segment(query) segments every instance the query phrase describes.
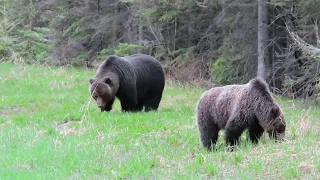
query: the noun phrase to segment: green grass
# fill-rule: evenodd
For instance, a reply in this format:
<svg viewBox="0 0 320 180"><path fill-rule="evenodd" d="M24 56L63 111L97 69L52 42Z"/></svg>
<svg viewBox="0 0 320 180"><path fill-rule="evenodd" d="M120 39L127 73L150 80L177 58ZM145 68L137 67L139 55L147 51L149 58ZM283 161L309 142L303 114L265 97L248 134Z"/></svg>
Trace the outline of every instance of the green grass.
<svg viewBox="0 0 320 180"><path fill-rule="evenodd" d="M245 141L245 133L242 137L241 145L233 152L227 151L224 147L224 139L222 131L217 145L218 151L209 153L199 145L197 128L194 118L195 104L204 89L182 86L168 82L158 112L121 113L118 100L110 113L101 113L89 96L88 87L88 80L95 74L94 70L67 68L57 68L42 66L15 65L6 63L0 63L0 179L270 179L320 179L320 108L283 98L275 97L284 110L288 126L286 139L285 143L277 144L264 135L259 144L255 146Z"/></svg>

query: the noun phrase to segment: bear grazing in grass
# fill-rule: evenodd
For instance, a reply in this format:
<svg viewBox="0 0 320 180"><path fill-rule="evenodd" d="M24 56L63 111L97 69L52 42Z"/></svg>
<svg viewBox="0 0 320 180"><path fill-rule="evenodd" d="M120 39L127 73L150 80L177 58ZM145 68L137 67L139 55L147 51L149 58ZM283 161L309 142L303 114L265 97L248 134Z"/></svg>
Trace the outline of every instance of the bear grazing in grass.
<svg viewBox="0 0 320 180"><path fill-rule="evenodd" d="M145 111L157 110L162 97L163 90L165 85L165 78L163 68L159 62L151 56L142 54L136 54L122 57L113 55L108 57L99 67L95 76L89 80L90 84L89 92L92 95L101 111L110 111L111 109L116 96L120 101L122 111L132 112L137 111L142 111L143 107L145 107Z"/></svg>
<svg viewBox="0 0 320 180"><path fill-rule="evenodd" d="M209 150L213 147L217 140L219 130L224 129L225 133L226 143L232 147L237 144L241 135L245 129L248 129L248 137L253 143L257 143L265 130L268 133L270 138L273 138L278 141L282 140L284 138L286 125L283 113L280 107L273 99L270 91L265 81L259 78L251 79L247 84L235 85L230 85L213 88L203 93L197 103L196 108L196 117L201 144Z"/></svg>

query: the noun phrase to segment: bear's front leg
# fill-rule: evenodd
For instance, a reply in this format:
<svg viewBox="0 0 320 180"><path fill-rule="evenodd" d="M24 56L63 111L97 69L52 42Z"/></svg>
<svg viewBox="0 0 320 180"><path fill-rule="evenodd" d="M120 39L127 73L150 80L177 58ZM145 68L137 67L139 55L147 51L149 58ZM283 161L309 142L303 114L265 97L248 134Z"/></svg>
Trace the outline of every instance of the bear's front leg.
<svg viewBox="0 0 320 180"><path fill-rule="evenodd" d="M136 105L131 104L127 104L126 102L122 103L121 102L121 107L123 112L136 112L137 110Z"/></svg>
<svg viewBox="0 0 320 180"><path fill-rule="evenodd" d="M136 98L131 97L128 97L120 99L120 101L121 107L123 112L136 112L137 110L137 102Z"/></svg>
<svg viewBox="0 0 320 180"><path fill-rule="evenodd" d="M134 112L136 111L138 102L137 97L137 92L135 86L132 84L126 84L125 87L127 88L123 88L119 89L119 90L116 96L117 96L120 101L122 111L125 112Z"/></svg>
<svg viewBox="0 0 320 180"><path fill-rule="evenodd" d="M119 98L121 106L122 111L125 112L135 112L137 108L137 102L135 98L131 97L127 97L129 96L125 97L120 98L122 99Z"/></svg>
<svg viewBox="0 0 320 180"><path fill-rule="evenodd" d="M245 119L240 116L236 116L234 117L229 119L227 124L226 125L225 129L226 143L227 145L231 146L231 150L233 150L234 146L239 143L239 139L241 135L246 128L247 126L245 120Z"/></svg>
<svg viewBox="0 0 320 180"><path fill-rule="evenodd" d="M255 117L252 123L249 125L248 130L248 136L251 141L253 144L257 144L259 140L263 134L264 132L264 130L258 122L258 119Z"/></svg>

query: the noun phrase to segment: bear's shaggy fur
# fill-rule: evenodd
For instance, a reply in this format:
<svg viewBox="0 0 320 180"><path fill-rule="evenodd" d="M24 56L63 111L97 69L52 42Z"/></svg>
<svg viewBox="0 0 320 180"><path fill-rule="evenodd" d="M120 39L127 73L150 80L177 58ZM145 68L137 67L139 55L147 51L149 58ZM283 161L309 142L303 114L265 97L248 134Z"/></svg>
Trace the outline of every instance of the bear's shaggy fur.
<svg viewBox="0 0 320 180"><path fill-rule="evenodd" d="M265 81L259 78L251 79L247 84L235 85L230 85L213 88L203 93L197 103L196 108L196 117L201 144L206 148L210 150L216 142L218 138L218 131L224 128L225 132L226 143L232 147L238 142L239 138L245 129L248 129L248 137L253 143L257 143L264 131L268 132L269 136L277 140L282 140L285 135L286 124L283 113L280 107L273 99L270 91Z"/></svg>
<svg viewBox="0 0 320 180"><path fill-rule="evenodd" d="M113 55L108 57L99 67L95 76L89 80L90 84L89 91L96 102L101 111L110 111L115 98L116 96L120 101L122 111L142 111L143 107L145 107L145 111L157 110L162 97L163 90L165 85L165 78L163 68L159 62L151 56L143 54L135 54L133 55L121 57Z"/></svg>

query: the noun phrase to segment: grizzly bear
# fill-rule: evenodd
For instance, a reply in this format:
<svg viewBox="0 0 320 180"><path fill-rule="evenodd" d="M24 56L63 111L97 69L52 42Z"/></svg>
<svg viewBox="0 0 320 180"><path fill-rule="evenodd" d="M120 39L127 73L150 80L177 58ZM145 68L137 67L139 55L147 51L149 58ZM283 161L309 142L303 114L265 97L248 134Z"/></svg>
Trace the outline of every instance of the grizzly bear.
<svg viewBox="0 0 320 180"><path fill-rule="evenodd" d="M267 84L263 79L256 78L251 80L247 84L229 85L212 88L202 94L196 105L196 118L200 142L206 149L211 150L217 141L219 130L224 129L226 144L231 146L231 151L238 142L240 137L244 130L248 129L248 137L253 144L257 144L264 131L268 132L270 138L273 138L277 141L281 141L285 135L286 124L283 113L280 107L273 99Z"/></svg>
<svg viewBox="0 0 320 180"><path fill-rule="evenodd" d="M157 110L162 97L165 84L165 78L163 69L159 61L158 61L151 56L143 54L135 54L128 56L121 57L116 55L108 56L100 65L94 78L89 79L90 86L89 87L89 92L96 102L101 111L111 111L113 103L116 96L120 101L122 111L129 112L142 111L144 106L145 111Z"/></svg>

